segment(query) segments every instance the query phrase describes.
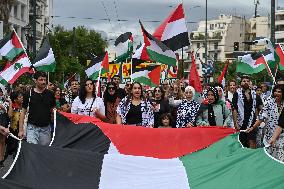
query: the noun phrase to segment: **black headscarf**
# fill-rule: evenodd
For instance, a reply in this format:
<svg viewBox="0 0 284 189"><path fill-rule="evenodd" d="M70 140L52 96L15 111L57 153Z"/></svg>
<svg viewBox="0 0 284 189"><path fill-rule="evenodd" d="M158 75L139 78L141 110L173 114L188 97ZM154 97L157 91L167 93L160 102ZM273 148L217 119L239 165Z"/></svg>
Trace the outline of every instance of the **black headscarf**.
<svg viewBox="0 0 284 189"><path fill-rule="evenodd" d="M211 126L216 126L216 123L215 116L213 108L213 104L216 104L219 100L218 90L216 88L212 87L211 86L208 90L207 95L210 90L213 94L215 98L215 100L212 104L208 104L208 121Z"/></svg>

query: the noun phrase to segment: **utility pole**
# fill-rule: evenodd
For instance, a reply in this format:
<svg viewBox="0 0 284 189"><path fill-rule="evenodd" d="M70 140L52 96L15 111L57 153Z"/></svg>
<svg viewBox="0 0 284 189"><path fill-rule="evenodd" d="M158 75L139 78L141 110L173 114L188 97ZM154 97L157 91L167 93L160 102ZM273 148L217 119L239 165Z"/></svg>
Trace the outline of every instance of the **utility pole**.
<svg viewBox="0 0 284 189"><path fill-rule="evenodd" d="M75 57L76 57L76 29L77 28L73 27L73 38L72 51L72 56Z"/></svg>
<svg viewBox="0 0 284 189"><path fill-rule="evenodd" d="M274 46L275 43L275 0L271 0L271 41Z"/></svg>
<svg viewBox="0 0 284 189"><path fill-rule="evenodd" d="M34 58L36 55L36 15L37 17L36 12L36 0L32 0L32 9L33 13L32 20L32 26L33 36L32 40L33 38L32 42L33 56Z"/></svg>
<svg viewBox="0 0 284 189"><path fill-rule="evenodd" d="M255 0L254 2L255 6L255 18L258 17L257 12L258 7L259 3L259 0Z"/></svg>
<svg viewBox="0 0 284 189"><path fill-rule="evenodd" d="M207 29L208 31L207 24L208 17L207 13L207 9L208 3L207 5L207 0L206 1L205 10L206 8L205 13L205 64L207 64L207 59L208 55L207 52L207 40L208 36Z"/></svg>

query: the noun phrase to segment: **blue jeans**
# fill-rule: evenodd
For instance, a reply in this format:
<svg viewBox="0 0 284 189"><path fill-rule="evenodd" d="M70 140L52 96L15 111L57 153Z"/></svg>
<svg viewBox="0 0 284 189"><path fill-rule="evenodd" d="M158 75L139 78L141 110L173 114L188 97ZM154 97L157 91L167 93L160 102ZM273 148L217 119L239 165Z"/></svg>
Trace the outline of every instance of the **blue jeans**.
<svg viewBox="0 0 284 189"><path fill-rule="evenodd" d="M51 129L49 124L47 127L38 127L32 124L28 123L27 125L26 134L27 142L30 143L44 145L49 145L51 141Z"/></svg>

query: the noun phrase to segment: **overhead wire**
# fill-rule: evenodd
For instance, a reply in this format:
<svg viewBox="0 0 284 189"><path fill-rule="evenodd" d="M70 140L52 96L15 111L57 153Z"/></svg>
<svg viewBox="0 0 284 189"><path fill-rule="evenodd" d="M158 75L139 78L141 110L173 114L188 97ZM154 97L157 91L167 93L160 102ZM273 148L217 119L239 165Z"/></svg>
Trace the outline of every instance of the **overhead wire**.
<svg viewBox="0 0 284 189"><path fill-rule="evenodd" d="M120 20L119 19L118 12L117 3L116 5L116 0L113 0L116 14L117 20ZM123 33L122 28L120 22L121 21L117 21L120 29L121 33Z"/></svg>

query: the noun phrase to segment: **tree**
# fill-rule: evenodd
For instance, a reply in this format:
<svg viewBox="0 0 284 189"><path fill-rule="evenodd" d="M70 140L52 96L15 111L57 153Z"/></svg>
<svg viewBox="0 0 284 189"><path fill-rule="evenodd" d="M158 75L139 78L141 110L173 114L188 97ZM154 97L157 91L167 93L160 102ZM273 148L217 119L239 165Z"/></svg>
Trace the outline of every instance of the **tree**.
<svg viewBox="0 0 284 189"><path fill-rule="evenodd" d="M53 33L49 34L49 38L52 48L54 52L57 65L55 74L51 74L53 80L59 81L63 81L63 75L67 77L75 73L79 73L81 76L84 75L86 64L89 54L93 54L98 55L104 53L107 46L107 42L102 38L100 34L93 30L88 30L84 27L80 26L74 29L74 31L70 30L66 30L61 26L56 26Z"/></svg>
<svg viewBox="0 0 284 189"><path fill-rule="evenodd" d="M3 22L4 28L4 33L6 33L9 29L9 18L11 10L12 7L15 1L16 0L1 0L0 3L0 20L4 21Z"/></svg>

